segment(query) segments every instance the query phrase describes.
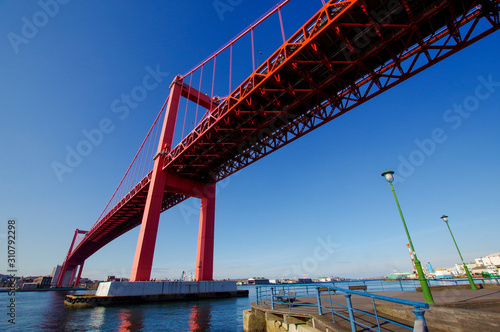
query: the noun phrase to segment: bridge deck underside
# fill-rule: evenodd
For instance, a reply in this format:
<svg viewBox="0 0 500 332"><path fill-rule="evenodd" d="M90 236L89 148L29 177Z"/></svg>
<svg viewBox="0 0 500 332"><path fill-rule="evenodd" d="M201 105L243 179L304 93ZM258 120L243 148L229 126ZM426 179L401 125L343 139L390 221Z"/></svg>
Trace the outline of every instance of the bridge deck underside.
<svg viewBox="0 0 500 332"><path fill-rule="evenodd" d="M87 258L107 244L118 237L141 224L144 209L150 182L150 174L147 175L130 193L105 216L89 231L84 239L73 252L68 263L69 267L79 265ZM165 191L162 206L162 211L166 210L188 198L187 196L180 194Z"/></svg>
<svg viewBox="0 0 500 332"><path fill-rule="evenodd" d="M430 35L439 29L455 22L455 18L471 10L477 2L473 1L409 1L406 8L402 2L388 10L388 1L365 1L366 7L359 0L341 4L332 4L312 19L309 33L299 32L271 57L275 63L267 62L247 80L168 156L166 168L179 174L202 181L216 181L248 165L239 161L245 153L251 160L252 149L256 142L271 140L277 132L291 130L294 120L327 102L334 107L341 109L350 96L348 92L359 87L361 78L381 76L380 68L390 61L400 66L401 56L408 48L423 42L423 38ZM376 24L377 19L384 19L388 24ZM234 162L240 164L233 169ZM379 12L383 17L376 18Z"/></svg>
<svg viewBox="0 0 500 332"><path fill-rule="evenodd" d="M179 144L165 158L165 170L198 181L212 183L224 178L342 114L409 77L446 57L445 52L453 53L466 46L467 36L459 35L458 27L481 16L480 11L466 19L464 15L470 12L482 2L464 0L456 1L382 1L366 0L337 3L331 2L325 6L215 109ZM73 252L69 260L75 262L83 261L112 240L140 224L150 182L150 173L105 216L95 224L84 239ZM187 196L165 191L162 212L185 200ZM488 12L496 12L495 23L488 19L493 27L488 33L498 29L498 0L483 3L489 5ZM453 43L453 47L432 48L432 44L442 40ZM421 55L420 59L415 58L415 54Z"/></svg>

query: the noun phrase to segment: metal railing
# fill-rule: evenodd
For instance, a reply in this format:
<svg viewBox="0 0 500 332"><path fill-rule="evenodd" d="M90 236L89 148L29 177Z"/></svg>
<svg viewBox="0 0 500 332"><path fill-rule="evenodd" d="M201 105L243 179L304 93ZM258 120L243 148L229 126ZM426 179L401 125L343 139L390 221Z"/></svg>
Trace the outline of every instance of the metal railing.
<svg viewBox="0 0 500 332"><path fill-rule="evenodd" d="M428 279L430 286L437 286L458 285L464 285L469 284L469 282L467 278L452 278L448 279ZM473 280L476 285L487 284L500 284L500 278L496 277L491 277L493 278L473 278Z"/></svg>
<svg viewBox="0 0 500 332"><path fill-rule="evenodd" d="M424 316L425 310L429 308L429 305L425 303L401 299L368 293L363 291L350 290L345 288L315 283L317 284L297 284L275 285L262 285L256 287L256 301L257 305L270 305L273 310L277 304L281 305L279 309L284 309L283 305L287 306L290 313L293 307L304 306L315 307L320 315L330 313L335 324L335 316L340 317L349 321L351 326L351 331L357 331L357 326L374 331L381 331L381 322L392 324L405 328L409 330L413 330L412 326L405 325L395 321L378 315L375 300L388 302L413 307L412 311L416 317L417 325L422 326L425 331L427 330ZM355 295L370 298L373 306L373 312L354 308L351 299L351 295ZM375 324L371 326L361 322L359 318L354 315L357 313L375 318ZM343 294L345 298L345 304L338 302L338 296L332 300L332 295L338 295Z"/></svg>
<svg viewBox="0 0 500 332"><path fill-rule="evenodd" d="M330 285L342 288L349 288L349 286L365 285L368 287L368 291L373 292L398 291L416 291L416 287L420 286L419 279L365 279L363 280L345 280L324 282ZM440 279L439 278L433 279L428 278L427 281L430 286L468 285L469 283L468 279L464 277L460 278ZM489 284L500 284L500 278L487 278L475 277L473 279L476 285Z"/></svg>

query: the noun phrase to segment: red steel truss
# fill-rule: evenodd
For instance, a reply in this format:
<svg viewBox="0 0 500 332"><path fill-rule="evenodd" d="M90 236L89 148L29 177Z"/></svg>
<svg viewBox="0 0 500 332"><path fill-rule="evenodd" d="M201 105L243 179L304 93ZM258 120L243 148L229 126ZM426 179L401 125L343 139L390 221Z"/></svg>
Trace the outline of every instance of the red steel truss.
<svg viewBox="0 0 500 332"><path fill-rule="evenodd" d="M423 1L395 0L379 1L366 0L332 1L326 3L322 8L227 97L219 101L204 94L182 81L188 74L175 80L181 88L181 95L207 109L208 115L175 147L165 146L159 149L155 158L161 159L162 171L167 174L161 204L162 212L193 196L205 199L202 205L202 214L212 214L214 201L204 194L208 187L396 85L499 29L499 0L431 0ZM73 279L76 267L80 265L80 273L86 259L109 242L141 223L152 176L150 171L141 181L95 224L76 248L71 247L62 269L72 270ZM212 263L207 261L207 269L198 271L201 281L211 277ZM205 231L200 223L199 247ZM198 250L198 264L204 254Z"/></svg>
<svg viewBox="0 0 500 332"><path fill-rule="evenodd" d="M357 1L329 2L228 97L189 135L166 156L165 169L187 177L203 180L221 180L344 113L451 55L498 29L498 1L389 1ZM480 21L489 22L489 28L472 37Z"/></svg>

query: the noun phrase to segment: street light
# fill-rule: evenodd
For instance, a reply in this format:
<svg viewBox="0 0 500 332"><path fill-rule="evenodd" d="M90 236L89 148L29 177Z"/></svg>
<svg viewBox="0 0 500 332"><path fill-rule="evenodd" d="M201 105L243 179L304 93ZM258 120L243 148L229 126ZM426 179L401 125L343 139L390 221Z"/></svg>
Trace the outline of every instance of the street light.
<svg viewBox="0 0 500 332"><path fill-rule="evenodd" d="M441 218L446 224L449 230L456 247L463 264L464 268L472 290L477 290L477 288L475 285L471 275L465 262L462 256L454 237L450 227L448 223L448 216L444 215Z"/></svg>
<svg viewBox="0 0 500 332"><path fill-rule="evenodd" d="M410 247L413 253L414 259L414 264L418 274L419 280L424 297L427 304L434 304L434 301L424 273L422 269L421 263L418 259L413 246L409 232L406 225L405 220L400 207L392 182L394 181L393 176L394 172L388 170L381 174L390 184L401 218L407 235Z"/></svg>

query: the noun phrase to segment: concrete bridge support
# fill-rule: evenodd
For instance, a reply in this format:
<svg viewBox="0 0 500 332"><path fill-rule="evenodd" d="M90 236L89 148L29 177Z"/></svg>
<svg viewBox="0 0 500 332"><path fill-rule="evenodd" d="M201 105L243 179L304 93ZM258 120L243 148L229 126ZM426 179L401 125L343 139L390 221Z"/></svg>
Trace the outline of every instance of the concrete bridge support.
<svg viewBox="0 0 500 332"><path fill-rule="evenodd" d="M195 277L196 281L207 281L213 279L213 267L214 245L215 206L215 197L216 185L214 184L207 186L207 197L202 198L201 205L199 229L198 242L197 257Z"/></svg>
<svg viewBox="0 0 500 332"><path fill-rule="evenodd" d="M88 232L77 229L76 228L73 239L68 252L67 257L62 266L58 274L53 278L57 278L56 286L58 287L78 285L81 275L83 269L84 261L80 263L73 263L69 264L67 260L71 253L72 253L75 246L76 238L77 240L79 233L84 235ZM79 270L78 274L75 281L75 275L78 268Z"/></svg>
<svg viewBox="0 0 500 332"><path fill-rule="evenodd" d="M149 188L138 240L130 281L147 281L150 279L158 226L161 210L163 196L167 177L167 173L163 171L164 159L160 156L164 153L168 153L172 147L179 104L181 93L181 83L176 76L172 84L168 102L166 107L164 120L152 174L151 182Z"/></svg>

